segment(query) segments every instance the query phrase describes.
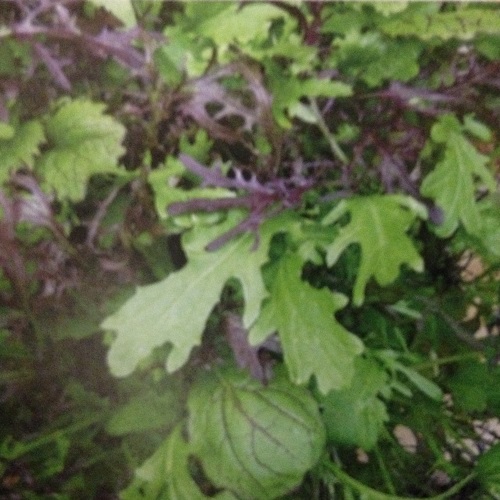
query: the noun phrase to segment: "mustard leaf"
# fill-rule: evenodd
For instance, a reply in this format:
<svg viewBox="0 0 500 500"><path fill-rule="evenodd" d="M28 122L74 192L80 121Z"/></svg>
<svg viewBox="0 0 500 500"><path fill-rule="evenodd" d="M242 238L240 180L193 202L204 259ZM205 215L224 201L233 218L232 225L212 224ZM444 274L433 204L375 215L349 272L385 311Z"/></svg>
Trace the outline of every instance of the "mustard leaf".
<svg viewBox="0 0 500 500"><path fill-rule="evenodd" d="M446 41L452 38L468 40L473 38L480 33L498 33L498 27L500 23L500 10L470 8L447 12L441 12L435 13L431 16L422 12L409 12L398 16L394 16L380 25L381 30L391 36L416 36L423 40L429 40L436 37Z"/></svg>
<svg viewBox="0 0 500 500"><path fill-rule="evenodd" d="M421 186L421 193L425 196L432 198L444 212L444 222L436 228L436 233L442 237L448 237L456 230L461 222L468 233L476 233L483 227L479 208L476 202L476 178L480 180L488 191L495 191L495 181L491 173L487 168L488 157L478 152L462 133L462 127L456 118L452 115L445 115L432 127L431 136L435 142L444 144L445 149L443 158L436 166L424 179Z"/></svg>
<svg viewBox="0 0 500 500"><path fill-rule="evenodd" d="M46 133L50 148L37 162L35 167L44 176L44 184L46 188L55 190L61 198L68 198L74 201L82 199L85 195L87 182L92 175L110 172L118 172L117 163L120 156L125 152L121 144L125 134L125 128L113 118L104 114L105 104L84 100L64 102L55 113L47 119L45 126Z"/></svg>
<svg viewBox="0 0 500 500"><path fill-rule="evenodd" d="M355 363L355 373L352 384L347 388L332 391L321 400L327 433L327 438L337 445L358 446L367 451L371 450L376 443L383 428L384 423L389 419L385 403L378 397L382 393L387 392L388 386L388 376L385 370L375 361L358 357Z"/></svg>
<svg viewBox="0 0 500 500"><path fill-rule="evenodd" d="M324 220L324 224L330 224L338 222L345 214L350 213L350 221L341 228L338 235L331 244L326 245L327 255L327 264L331 267L350 244L358 244L361 250L361 256L360 263L353 292L353 304L360 306L364 300L366 286L370 278L374 277L378 284L382 286L388 285L398 277L401 265L405 264L415 271L423 271L423 260L410 238L406 233L417 217L426 218L426 209L412 198L401 195L373 195L366 197L354 197L340 202L327 216Z"/></svg>
<svg viewBox="0 0 500 500"><path fill-rule="evenodd" d="M0 184L8 179L10 172L22 166L33 167L35 157L39 152L39 147L45 140L43 128L39 121L33 120L22 124L17 127L11 127L13 133L0 138Z"/></svg>
<svg viewBox="0 0 500 500"><path fill-rule="evenodd" d="M326 393L333 389L337 389L350 384L354 371L354 361L364 348L362 342L342 326L334 317L334 313L345 305L347 301L343 295L330 292L326 289L318 290L300 279L303 262L299 256L290 255L280 260L270 291L270 297L265 305L259 318L250 330L250 342L254 344L261 342L276 330L279 334L290 379L297 384L306 384L313 374L321 392Z"/></svg>
<svg viewBox="0 0 500 500"><path fill-rule="evenodd" d="M201 461L208 477L217 486L232 491L241 499L255 500L277 498L299 485L305 473L315 465L322 453L325 440L325 431L316 402L307 390L292 384L281 372L266 386L244 374L228 370L214 375L206 375L191 391L188 402L189 413L188 428L192 451Z"/></svg>
<svg viewBox="0 0 500 500"><path fill-rule="evenodd" d="M102 324L103 328L116 331L117 335L109 351L108 360L112 373L116 376L125 376L130 374L141 360L148 356L153 349L168 342L172 345L167 362L167 371L174 372L186 362L192 348L199 344L209 314L218 301L223 287L231 277L240 281L245 299L243 321L246 328L255 321L260 311L261 302L267 294L261 275L260 268L267 260L270 240L273 234L280 230L283 222L280 217L268 221L261 228L258 248L254 249L254 236L248 233L230 241L216 252L207 252L204 247L218 236L241 220L241 214L231 213L225 223L209 227L199 227L183 236L183 246L188 262L185 267L157 283L138 288L134 296L130 299L115 313L107 318Z"/></svg>
<svg viewBox="0 0 500 500"><path fill-rule="evenodd" d="M124 500L134 500L141 498L179 500L201 500L209 498L203 494L190 474L188 462L191 451L189 443L184 440L182 433L182 426L178 425L169 436L157 449L136 471L136 476L133 481L119 496ZM219 500L236 500L230 492L222 492L217 495L209 497Z"/></svg>

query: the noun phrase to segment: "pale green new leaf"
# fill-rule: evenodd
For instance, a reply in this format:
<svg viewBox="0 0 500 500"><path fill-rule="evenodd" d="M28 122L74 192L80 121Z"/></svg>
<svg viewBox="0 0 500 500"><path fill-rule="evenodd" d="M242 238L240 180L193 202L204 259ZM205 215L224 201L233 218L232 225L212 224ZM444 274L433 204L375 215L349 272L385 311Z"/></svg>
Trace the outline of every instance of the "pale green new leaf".
<svg viewBox="0 0 500 500"><path fill-rule="evenodd" d="M247 327L258 317L261 302L267 295L259 268L268 260L268 247L272 235L283 228L283 218L267 221L261 228L259 247L253 250L254 236L248 233L232 240L215 252L204 251L207 244L241 220L241 214L232 213L224 224L208 227L198 227L183 236L183 244L188 263L179 271L171 274L163 281L139 288L133 297L126 302L119 310L104 321L101 327L118 332L109 352L108 360L112 373L116 376L126 376L132 372L140 361L149 355L153 349L168 342L172 345L167 364L168 371L173 372L186 362L192 348L199 344L209 314L218 301L223 287L230 278L237 278L241 283L245 301L243 320Z"/></svg>
<svg viewBox="0 0 500 500"><path fill-rule="evenodd" d="M297 384L306 384L313 374L316 378L319 389L323 393L349 385L354 372L354 361L364 348L362 342L347 330L335 319L334 314L346 304L346 298L342 295L333 293L326 289L317 289L300 279L303 262L301 258L295 255L288 255L280 261L270 290L271 294L264 306L260 317L250 330L249 339L254 344L261 342L275 331L279 334L290 379Z"/></svg>
<svg viewBox="0 0 500 500"><path fill-rule="evenodd" d="M343 251L351 244L356 244L360 246L361 252L360 264L353 292L353 304L358 305L363 304L366 285L371 277L375 278L378 284L382 286L388 285L398 277L401 265L405 264L415 271L423 271L423 260L414 245L411 239L406 233L414 221L417 215L422 218L426 218L426 209L412 198L401 195L374 195L366 197L353 197L347 200L343 200L324 220L324 224L333 224L346 214L350 213L350 221L341 228L338 235L331 244L326 246L327 254L327 264L330 266L336 263Z"/></svg>
<svg viewBox="0 0 500 500"><path fill-rule="evenodd" d="M316 464L323 450L325 439L324 425L320 417L317 404L306 389L293 385L281 372L266 386L244 374L231 371L224 371L216 376L207 374L192 390L188 402L189 414L188 429L193 454L199 458L208 477L215 485L233 492L241 499L255 500L279 498L301 483L304 474Z"/></svg>
<svg viewBox="0 0 500 500"><path fill-rule="evenodd" d="M50 148L36 163L36 168L44 176L44 184L47 188L55 190L60 198L68 198L74 201L82 199L85 194L87 182L92 175L110 172L118 172L117 163L120 156L125 152L121 144L125 134L125 128L113 118L104 114L105 104L82 100L64 102L52 117L48 118L46 124L46 133Z"/></svg>
<svg viewBox="0 0 500 500"><path fill-rule="evenodd" d="M0 184L8 179L10 172L22 166L33 167L35 157L39 152L39 147L45 140L43 129L39 122L33 120L12 128L14 133L10 137L0 138Z"/></svg>
<svg viewBox="0 0 500 500"><path fill-rule="evenodd" d="M355 370L352 385L344 389L332 391L321 400L323 411L322 415L325 423L328 439L337 445L358 446L367 451L373 448L377 441L385 423L388 419L387 409L384 403L379 397L380 393L388 392L388 376L385 370L375 361L358 357L355 363Z"/></svg>
<svg viewBox="0 0 500 500"><path fill-rule="evenodd" d="M445 144L444 158L438 163L433 171L424 178L421 188L422 195L434 199L436 203L444 212L444 220L436 229L436 233L442 237L449 237L457 228L461 222L467 232L475 233L481 230L482 222L475 195L476 191L475 178L480 179L486 188L492 192L495 188L495 181L491 173L487 168L488 157L479 153L461 132L461 126L456 118L451 115L445 115L433 127L431 133L433 140Z"/></svg>

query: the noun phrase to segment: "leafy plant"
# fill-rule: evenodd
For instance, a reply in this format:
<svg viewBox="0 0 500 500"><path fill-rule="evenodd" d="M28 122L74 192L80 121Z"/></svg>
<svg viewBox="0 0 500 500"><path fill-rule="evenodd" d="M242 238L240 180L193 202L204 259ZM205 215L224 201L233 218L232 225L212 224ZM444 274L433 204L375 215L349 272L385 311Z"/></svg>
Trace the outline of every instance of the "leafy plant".
<svg viewBox="0 0 500 500"><path fill-rule="evenodd" d="M498 94L498 7L494 4L271 2L233 2L71 1L4 2L0 6L0 392L3 425L0 435L0 493L7 498L122 498L127 499L382 498L495 498L499 491L498 454L499 202ZM412 447L400 437L405 428Z"/></svg>

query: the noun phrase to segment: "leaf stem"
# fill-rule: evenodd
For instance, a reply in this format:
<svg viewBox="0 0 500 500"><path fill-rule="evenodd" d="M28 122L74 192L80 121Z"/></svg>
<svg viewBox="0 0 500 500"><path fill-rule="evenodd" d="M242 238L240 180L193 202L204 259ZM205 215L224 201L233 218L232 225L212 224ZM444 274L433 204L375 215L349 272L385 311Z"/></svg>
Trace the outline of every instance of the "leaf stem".
<svg viewBox="0 0 500 500"><path fill-rule="evenodd" d="M417 500L412 497L404 497L380 492L364 484L350 476L346 472L342 471L340 467L332 462L329 462L325 464L341 483L354 489L372 500ZM471 473L463 479L450 488L445 492L436 496L428 497L424 500L443 500L449 498L457 493L467 484L475 478L475 473Z"/></svg>
<svg viewBox="0 0 500 500"><path fill-rule="evenodd" d="M319 109L315 100L311 98L310 101L310 109L313 114L317 120L317 124L323 134L327 140L330 146L332 153L336 157L344 164L348 164L348 159L346 155L340 147L336 139L329 129Z"/></svg>

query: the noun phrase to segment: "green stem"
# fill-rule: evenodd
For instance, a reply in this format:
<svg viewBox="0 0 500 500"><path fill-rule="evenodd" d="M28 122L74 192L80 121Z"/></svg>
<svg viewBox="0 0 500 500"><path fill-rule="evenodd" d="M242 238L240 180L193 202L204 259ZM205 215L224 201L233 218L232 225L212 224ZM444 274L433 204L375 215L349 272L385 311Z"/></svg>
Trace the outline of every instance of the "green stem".
<svg viewBox="0 0 500 500"><path fill-rule="evenodd" d="M387 489L390 493L394 495L396 491L384 462L383 458L381 454L378 446L375 446L374 450L377 461L385 484Z"/></svg>
<svg viewBox="0 0 500 500"><path fill-rule="evenodd" d="M477 352L470 352L468 353L460 354L444 357L438 359L427 361L413 365L412 368L418 371L436 367L437 366L458 362L471 358L475 358L478 360L482 360L482 354Z"/></svg>
<svg viewBox="0 0 500 500"><path fill-rule="evenodd" d="M341 470L337 465L329 461L326 465L341 483L350 487L364 495L371 500L417 500L416 498L410 497L404 497L380 492L360 482ZM445 492L439 495L425 498L425 500L441 500L449 498L457 493L468 483L475 478L475 474L471 473L462 480L457 483Z"/></svg>
<svg viewBox="0 0 500 500"><path fill-rule="evenodd" d="M327 140L329 144L333 154L335 156L344 164L348 164L348 159L346 155L342 150L339 145L336 139L329 129L314 99L310 99L310 109L313 114L317 120L317 124L323 134Z"/></svg>

